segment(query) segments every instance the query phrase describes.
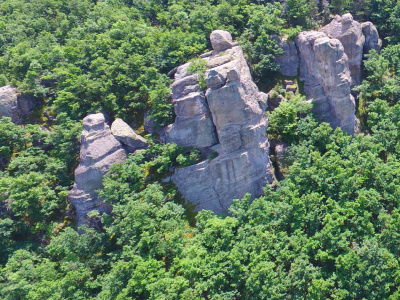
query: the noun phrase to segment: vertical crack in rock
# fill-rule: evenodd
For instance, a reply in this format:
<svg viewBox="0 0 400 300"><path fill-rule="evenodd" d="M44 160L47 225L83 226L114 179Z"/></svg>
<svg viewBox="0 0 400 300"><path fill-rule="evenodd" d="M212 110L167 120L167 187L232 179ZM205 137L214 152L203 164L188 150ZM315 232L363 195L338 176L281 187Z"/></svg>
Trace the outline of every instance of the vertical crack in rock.
<svg viewBox="0 0 400 300"><path fill-rule="evenodd" d="M175 112L177 116L174 124L168 126L163 139L168 142L174 142L180 145L195 146L204 149L211 146L213 151L218 152L219 156L211 160L206 160L188 167L176 169L172 179L185 199L198 206L197 210L208 209L218 213L227 212L233 199L242 197L247 193L251 193L253 198L262 194L264 186L273 181L273 173L268 154L269 150L269 143L266 134L268 123L265 113L267 95L259 92L257 87L252 80L249 69L240 46L232 41L230 34L225 31L217 30L212 33L210 38L214 51L201 56L205 60L207 67L204 75L207 86L205 93L199 90L197 82L199 74L191 75L187 74L188 63L179 67L175 75L175 81L172 86Z"/></svg>

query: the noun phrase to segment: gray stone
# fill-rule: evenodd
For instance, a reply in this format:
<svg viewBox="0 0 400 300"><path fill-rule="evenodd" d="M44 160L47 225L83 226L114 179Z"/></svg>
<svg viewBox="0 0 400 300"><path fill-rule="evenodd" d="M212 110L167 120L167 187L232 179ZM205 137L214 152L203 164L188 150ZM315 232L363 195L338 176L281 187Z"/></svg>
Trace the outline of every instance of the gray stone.
<svg viewBox="0 0 400 300"><path fill-rule="evenodd" d="M280 37L276 35L271 35L271 39L276 41L279 47L283 50L283 54L275 57L275 62L279 67L279 71L282 75L287 76L297 76L298 74L300 60L299 59L299 55L294 41L289 41L286 36Z"/></svg>
<svg viewBox="0 0 400 300"><path fill-rule="evenodd" d="M348 58L344 51L344 47L338 39L330 39L324 32L308 31L299 34L296 41L300 53L301 61L301 74L300 79L305 82L304 88L308 99L313 102L314 106L313 110L317 115L320 121L328 122L333 128L340 127L348 133L353 135L355 128L355 102L351 92L351 79Z"/></svg>
<svg viewBox="0 0 400 300"><path fill-rule="evenodd" d="M186 64L178 69L173 86L173 96L176 119L174 124L168 126L165 130L166 141L173 141L179 145L196 146L204 153L217 152L218 156L211 160L206 160L192 166L176 169L172 179L186 200L196 204L197 210L209 209L217 213L227 212L234 198L241 198L247 193L251 193L253 197L261 195L265 185L273 181L273 173L268 154L269 148L269 142L265 135L268 123L265 113L268 102L268 94L259 92L251 77L250 72L240 46L236 46L229 38L224 39L230 41L223 46L215 46L215 37L218 33L213 32L212 37L214 50L224 50L223 54L216 52L202 56L208 68L204 75L208 88L205 94L199 91L187 94L181 92L188 89L192 90L193 83L186 71Z"/></svg>
<svg viewBox="0 0 400 300"><path fill-rule="evenodd" d="M83 130L81 138L80 160L80 164L75 171L75 182L73 188L69 193L68 197L70 202L75 206L79 226L84 224L87 213L92 210L96 210L109 213L111 211L111 207L99 198L97 191L103 187L102 182L103 177L114 163L120 163L126 161L126 153L121 144L111 133L109 126L105 122L104 115L100 113L90 115L84 118L83 123Z"/></svg>
<svg viewBox="0 0 400 300"><path fill-rule="evenodd" d="M215 214L226 213L231 205L233 199L238 199L243 197L246 193L250 193L253 198L262 194L265 186L272 181L273 177L271 165L268 157L264 149L257 148L246 150L241 149L226 155L221 155L210 161L204 161L192 166L177 169L172 177L180 192L184 195L185 199L196 205L196 210L212 210Z"/></svg>
<svg viewBox="0 0 400 300"><path fill-rule="evenodd" d="M212 47L215 51L222 51L230 48L234 45L232 41L232 37L230 33L226 31L220 30L216 30L211 33L210 39Z"/></svg>
<svg viewBox="0 0 400 300"><path fill-rule="evenodd" d="M379 53L381 49L382 45L382 41L379 37L378 31L377 30L373 23L369 22L366 22L361 24L362 32L365 37L364 51L364 55L369 53L372 49L376 50Z"/></svg>
<svg viewBox="0 0 400 300"><path fill-rule="evenodd" d="M17 95L16 90L14 87L10 86L5 86L0 88L0 118L5 117L10 117L15 122L17 117L18 105Z"/></svg>
<svg viewBox="0 0 400 300"><path fill-rule="evenodd" d="M152 134L156 133L158 128L157 127L155 122L154 119L150 118L149 115L149 111L146 111L144 117L144 128L147 133Z"/></svg>
<svg viewBox="0 0 400 300"><path fill-rule="evenodd" d="M218 142L215 126L214 126L209 108L203 92L193 92L182 97L174 98L174 94L173 96L174 108L176 115L175 123L168 126L162 132L161 137L164 142L173 143L186 146L194 146L200 148L210 147Z"/></svg>
<svg viewBox="0 0 400 300"><path fill-rule="evenodd" d="M145 139L139 135L127 124L121 119L118 118L112 123L111 128L111 132L114 137L119 141L128 147L129 147L130 152L133 152L138 149L145 148L147 145L146 139Z"/></svg>
<svg viewBox="0 0 400 300"><path fill-rule="evenodd" d="M365 37L362 32L360 23L354 20L352 15L348 13L342 16L336 15L334 19L327 25L319 31L326 33L328 37L333 39L338 39L341 43L348 58L348 62L351 76L352 80L351 85L353 86L361 84L361 64L363 56L363 49L365 41Z"/></svg>
<svg viewBox="0 0 400 300"><path fill-rule="evenodd" d="M5 117L10 117L14 123L19 123L36 107L37 103L35 99L32 95L28 94L22 94L17 91L16 87L10 86L9 85L0 88L0 118Z"/></svg>

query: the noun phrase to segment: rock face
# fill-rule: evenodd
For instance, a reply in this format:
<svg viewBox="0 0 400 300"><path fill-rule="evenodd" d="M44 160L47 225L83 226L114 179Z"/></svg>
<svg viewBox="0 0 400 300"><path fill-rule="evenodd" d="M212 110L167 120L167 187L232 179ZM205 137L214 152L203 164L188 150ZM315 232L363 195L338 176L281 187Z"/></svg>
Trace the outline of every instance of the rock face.
<svg viewBox="0 0 400 300"><path fill-rule="evenodd" d="M11 117L13 122L17 124L21 122L23 118L27 116L35 107L37 104L35 100L32 96L28 95L22 95L18 93L16 88L11 86L5 86L0 88L0 118L5 117Z"/></svg>
<svg viewBox="0 0 400 300"><path fill-rule="evenodd" d="M324 32L308 31L299 34L296 40L297 45L299 49L301 61L301 75L300 79L305 82L304 88L308 98L313 100L314 106L314 110L321 121L329 122L333 128L340 127L350 134L353 134L355 129L355 102L351 92L351 79L348 59L341 42L337 39L330 39Z"/></svg>
<svg viewBox="0 0 400 300"><path fill-rule="evenodd" d="M361 24L362 31L365 38L364 50L364 54L368 54L372 49L377 50L375 51L380 52L382 46L382 42L380 38L377 30L375 26L370 22L366 22Z"/></svg>
<svg viewBox="0 0 400 300"><path fill-rule="evenodd" d="M201 91L197 81L199 75L187 74L188 63L178 68L173 86L173 95L175 112L177 116L174 124L168 127L164 140L182 145L199 147L200 150L209 149L220 154L215 159L202 161L198 164L183 168L176 169L172 179L185 198L197 206L197 210L209 209L217 213L227 212L233 199L242 197L247 193L251 193L254 197L262 194L262 188L273 180L273 174L270 161L268 156L269 144L265 135L268 124L265 114L268 95L259 92L252 79L241 48L232 42L229 33L217 30L210 35L214 51L202 56L206 62L207 70L204 75L207 86L207 91Z"/></svg>
<svg viewBox="0 0 400 300"><path fill-rule="evenodd" d="M380 51L382 43L375 27L370 21L361 24L354 20L351 14L346 14L342 16L336 15L332 21L318 32L314 31L301 32L296 39L296 47L284 39L276 36L271 36L284 51L283 55L277 57L276 61L280 68L280 72L286 76L297 76L298 58L300 58L300 78L305 84L305 92L308 99L314 103L314 111L320 120L330 123L333 128L340 127L350 134L354 134L355 114L355 102L351 94L351 88L361 83L361 70L363 55L373 49Z"/></svg>
<svg viewBox="0 0 400 300"><path fill-rule="evenodd" d="M353 86L361 84L361 66L363 55L363 50L365 41L365 37L363 34L360 23L354 20L352 15L348 13L342 16L336 15L334 19L327 25L320 30L320 31L325 33L328 37L334 39L338 39L341 43L343 45L344 51L348 58L348 62L351 76L352 80L351 85Z"/></svg>
<svg viewBox="0 0 400 300"><path fill-rule="evenodd" d="M276 57L275 62L279 67L279 71L282 75L286 76L290 76L292 77L297 76L299 67L299 56L298 51L296 47L295 42L289 41L288 42L287 37L279 37L276 35L272 35L270 38L278 43L278 46L283 50L283 54Z"/></svg>
<svg viewBox="0 0 400 300"><path fill-rule="evenodd" d="M83 130L81 138L80 160L80 164L75 171L75 183L72 190L69 193L69 199L76 209L78 220L78 226L84 224L84 220L87 213L94 209L104 212L111 212L111 207L107 204L103 203L98 197L96 191L102 188L102 181L103 177L109 170L112 164L117 163L124 162L127 156L126 152L121 143L113 136L109 127L105 122L106 121L102 113L86 116L83 121Z"/></svg>

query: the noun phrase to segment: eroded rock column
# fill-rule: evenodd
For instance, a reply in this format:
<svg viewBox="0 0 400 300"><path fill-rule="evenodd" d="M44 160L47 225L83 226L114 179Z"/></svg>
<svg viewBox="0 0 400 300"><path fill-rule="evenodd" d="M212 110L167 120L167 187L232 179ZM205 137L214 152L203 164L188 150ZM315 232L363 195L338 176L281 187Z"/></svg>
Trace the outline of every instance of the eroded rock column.
<svg viewBox="0 0 400 300"><path fill-rule="evenodd" d="M214 50L202 56L206 63L207 69L205 76L207 91L201 91L197 88L196 93L202 97L201 106L194 101L184 109L180 109L180 98L174 97L174 105L177 119L167 132L166 141L178 141L180 145L195 146L200 148L211 147L212 151L218 153L218 157L211 160L208 159L192 166L177 169L172 177L179 190L188 201L197 205L197 210L209 209L217 213L227 212L233 199L242 197L247 193L251 193L254 198L261 195L265 186L273 181L273 173L268 155L269 149L269 143L265 135L268 124L265 114L266 94L259 92L252 79L241 48L238 44L234 43L228 32L218 30L213 32L210 38ZM186 132L197 133L201 114L205 118L210 117L212 123L204 137L200 138L196 136L182 142L175 135L173 128L178 127L182 117L186 118ZM175 87L180 86L179 91L193 91L194 81L186 79L186 84L181 84L185 78L192 78L186 72L187 64L178 69L172 93L176 94ZM199 146L198 141L212 138L213 143L202 143L203 147ZM189 115L192 110L197 112ZM200 111L196 109L202 107Z"/></svg>

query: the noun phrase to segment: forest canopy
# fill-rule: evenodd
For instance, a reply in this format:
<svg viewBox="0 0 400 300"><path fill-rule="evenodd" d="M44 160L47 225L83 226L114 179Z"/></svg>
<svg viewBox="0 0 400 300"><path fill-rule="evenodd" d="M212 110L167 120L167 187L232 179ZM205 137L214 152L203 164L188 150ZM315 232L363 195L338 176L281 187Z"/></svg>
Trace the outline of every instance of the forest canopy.
<svg viewBox="0 0 400 300"><path fill-rule="evenodd" d="M291 0L283 1L251 0L0 0L0 86L13 85L22 93L33 95L40 105L18 126L8 117L0 119L0 299L400 299L400 89L400 2L392 0ZM334 130L326 123L318 123L308 102L300 94L269 114L268 138L289 144L288 160L290 164L283 180L265 187L264 195L252 201L250 195L234 201L228 214L214 215L210 210L194 213L173 184L162 179L170 175L170 168L186 166L198 162L198 152L171 144L160 144L157 136L148 136L150 148L129 156L125 164L115 164L104 180L100 194L113 208L112 214L90 213L88 226L76 228L74 208L66 196L74 181L74 171L79 163L79 141L82 130L82 119L89 114L101 112L110 119L122 118L142 134L145 117L154 121L158 128L173 122L175 116L171 99L171 70L211 49L209 34L216 29L228 30L242 47L254 80L261 90L279 86L282 81L274 58L282 52L271 35L284 35L293 40L300 31L317 29L327 24L335 14L351 13L357 21L373 21L383 41L382 52L371 51L363 62L363 82L352 91L357 97L357 115L363 125L363 133L350 136L339 128Z"/></svg>

